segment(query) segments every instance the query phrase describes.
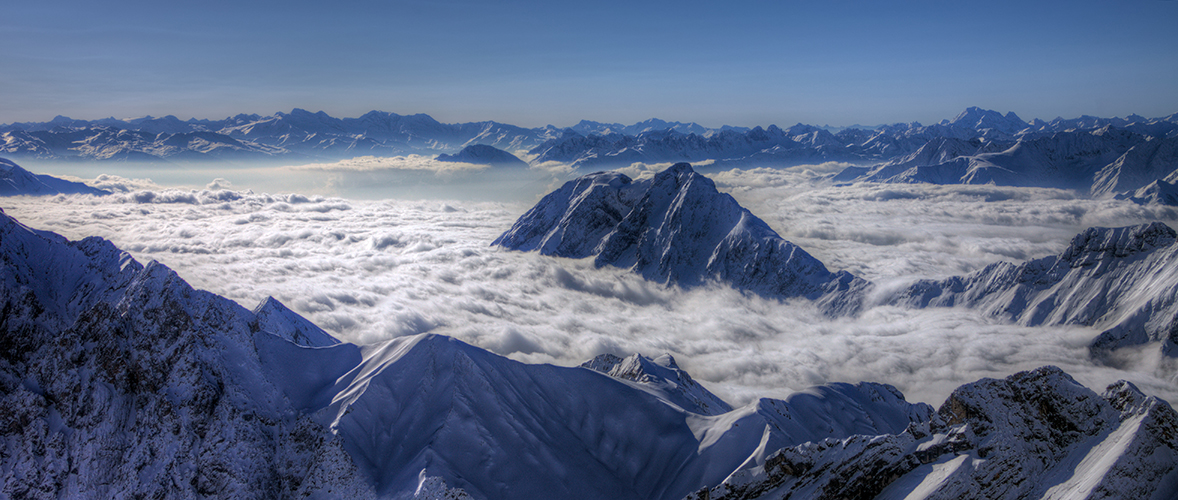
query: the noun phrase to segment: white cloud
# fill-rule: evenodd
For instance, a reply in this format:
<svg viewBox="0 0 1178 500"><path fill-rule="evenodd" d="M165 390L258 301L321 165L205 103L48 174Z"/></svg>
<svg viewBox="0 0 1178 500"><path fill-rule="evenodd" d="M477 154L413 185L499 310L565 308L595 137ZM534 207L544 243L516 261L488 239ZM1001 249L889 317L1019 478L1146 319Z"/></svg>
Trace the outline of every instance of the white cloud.
<svg viewBox="0 0 1178 500"><path fill-rule="evenodd" d="M233 184L228 180L223 178L217 178L205 186L207 190L228 190Z"/></svg>
<svg viewBox="0 0 1178 500"><path fill-rule="evenodd" d="M440 175L467 172L476 172L484 170L489 166L457 162L445 162L437 161L434 156L418 155L389 157L363 156L330 163L320 163L295 166L289 167L294 170L309 170L333 172L368 172L394 170L427 171L436 173Z"/></svg>
<svg viewBox="0 0 1178 500"><path fill-rule="evenodd" d="M74 182L80 182L95 188L102 189L114 193L124 193L141 190L158 190L164 188L150 179L139 179L125 178L117 175L107 174L100 174L94 179L85 179L70 175L56 175L57 177Z"/></svg>
<svg viewBox="0 0 1178 500"><path fill-rule="evenodd" d="M887 307L873 308L857 319L829 320L804 303L785 304L719 288L683 291L650 283L619 269L595 269L591 261L548 258L488 246L532 203L468 203L449 201L361 201L298 195L272 195L238 191L152 189L105 196L18 197L0 200L5 211L28 225L77 238L92 235L107 237L142 260L157 258L194 285L226 296L249 308L270 294L345 340L365 342L426 331L448 334L520 360L573 365L600 353L672 353L687 370L718 393L738 404L763 396L777 397L822 382L870 380L896 384L912 399L939 404L954 386L985 376L997 377L1046 364L1057 364L1094 389L1123 377L1162 397L1177 398L1174 363L1144 354L1120 360L1119 368L1091 363L1084 346L1097 332L1087 328L1025 328L957 309L915 311ZM998 259L1018 260L1056 253L1081 229L1090 225L1122 225L1160 219L1177 226L1173 211L1112 201L1084 200L1060 191L978 186L829 186L821 181L833 166L778 170L760 169L716 174L717 183L781 233L837 269L846 269L884 283L967 272Z"/></svg>

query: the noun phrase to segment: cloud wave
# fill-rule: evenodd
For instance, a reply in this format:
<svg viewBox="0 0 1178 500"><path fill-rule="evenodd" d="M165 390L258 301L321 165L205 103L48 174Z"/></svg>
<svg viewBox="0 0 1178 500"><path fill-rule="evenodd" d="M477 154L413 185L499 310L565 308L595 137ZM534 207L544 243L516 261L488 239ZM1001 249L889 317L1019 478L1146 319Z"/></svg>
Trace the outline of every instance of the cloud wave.
<svg viewBox="0 0 1178 500"><path fill-rule="evenodd" d="M250 308L270 294L344 340L366 342L427 331L448 334L519 360L573 365L600 353L674 354L684 368L730 402L741 404L763 396L780 397L820 382L872 380L894 384L912 399L938 404L960 383L1050 364L1057 364L1093 388L1127 377L1147 391L1173 400L1178 394L1173 362L1146 354L1128 355L1117 367L1096 365L1087 358L1086 343L1099 332L1079 327L1025 328L961 309L913 310L877 306L857 318L829 320L804 302L783 303L716 287L685 291L650 283L619 269L595 268L590 260L570 260L509 251L487 246L531 204L388 200L364 201L293 194L276 195L218 189L191 190L139 189L108 196L17 197L0 200L5 211L27 225L58 232L72 239L93 235L106 237L141 260L157 259L197 286L228 297ZM1093 225L1124 225L1152 220L1176 221L1172 209L1142 207L1112 200L1087 200L1061 191L985 186L831 186L823 180L833 166L777 170L757 169L714 174L718 184L782 234L836 269L847 269L884 285L966 272L997 260L1020 260L1058 253L1081 228Z"/></svg>

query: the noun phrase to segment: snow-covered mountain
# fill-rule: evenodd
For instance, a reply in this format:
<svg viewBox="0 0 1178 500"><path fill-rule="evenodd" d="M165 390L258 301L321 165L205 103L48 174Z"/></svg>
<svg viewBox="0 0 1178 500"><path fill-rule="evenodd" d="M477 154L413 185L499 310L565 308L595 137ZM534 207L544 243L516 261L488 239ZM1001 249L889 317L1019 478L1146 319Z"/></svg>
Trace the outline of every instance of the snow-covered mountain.
<svg viewBox="0 0 1178 500"><path fill-rule="evenodd" d="M1047 367L1015 374L1003 380L986 379L957 388L929 421L911 425L900 433L873 436L861 435L810 442L776 451L759 466L739 471L714 488L698 490L689 500L759 500L839 498L920 499L988 498L995 499L1034 498L1063 499L1130 498L1172 498L1178 490L1178 445L1173 437L1178 433L1178 415L1166 401L1144 395L1129 382L1114 383L1101 396L1082 386L1056 367Z"/></svg>
<svg viewBox="0 0 1178 500"><path fill-rule="evenodd" d="M1141 134L1128 129L1106 125L1098 129L1072 130L1047 134L1029 133L1020 135L1017 142L939 138L931 140L912 153L868 167L850 166L834 177L835 181L848 182L859 181L893 183L988 184L1069 189L1096 196L1108 196L1131 193L1155 181L1178 176L1178 137L1160 137Z"/></svg>
<svg viewBox="0 0 1178 500"><path fill-rule="evenodd" d="M1029 326L1067 324L1091 325L1106 330L1091 343L1095 354L1123 347L1156 344L1169 356L1178 356L1178 248L1175 230L1162 223L1117 228L1090 228L1074 238L1069 246L1059 254L1017 265L1004 262L995 263L968 275L939 280L920 281L898 294L893 301L913 307L968 306Z"/></svg>
<svg viewBox="0 0 1178 500"><path fill-rule="evenodd" d="M783 492L799 493L792 498L901 496L932 492L932 498L1013 497L1027 494L1109 492L1143 498L1176 486L1175 413L1166 402L1145 396L1128 383L1113 385L1102 398L1053 367L963 386L939 409L906 402L896 388L879 383L831 384L733 409L697 384L668 357L597 357L582 368L523 364L441 335L421 334L364 346L337 343L270 298L253 313L226 299L190 288L176 273L155 261L144 266L99 237L76 242L24 227L0 211L0 436L0 495L11 498L172 497L498 499L596 498L647 499L780 497Z"/></svg>
<svg viewBox="0 0 1178 500"><path fill-rule="evenodd" d="M571 181L549 194L492 243L510 249L578 259L593 256L598 267L607 265L631 270L652 281L686 287L699 286L713 280L767 297L782 298L803 297L818 301L831 312L846 313L857 311L866 282L844 271L833 273L802 249L784 239L728 195L718 192L712 180L694 172L688 163L679 163L647 180L635 182L623 174L611 172L594 173Z"/></svg>
<svg viewBox="0 0 1178 500"><path fill-rule="evenodd" d="M0 322L0 494L8 498L193 497L213 495L237 497L371 497L371 489L331 432L295 410L264 373L254 343L254 335L274 337L270 332L250 328L255 315L226 299L191 288L171 270L155 262L144 266L99 237L70 242L55 234L28 229L0 212L0 301L4 312Z"/></svg>
<svg viewBox="0 0 1178 500"><path fill-rule="evenodd" d="M508 152L483 144L476 144L464 148L459 152L452 155L446 154L439 155L436 159L443 162L456 162L504 167L512 167L527 168L527 163Z"/></svg>
<svg viewBox="0 0 1178 500"><path fill-rule="evenodd" d="M583 120L568 128L582 135L601 135L618 134L635 136L643 133L670 130L685 134L694 134L706 137L724 130L732 130L740 132L748 131L748 128L725 126L719 129L707 128L695 123L669 122L656 118L652 118L629 126L618 123L604 123L587 120Z"/></svg>
<svg viewBox="0 0 1178 500"><path fill-rule="evenodd" d="M0 196L7 196L30 195L36 196L62 194L83 194L102 195L111 194L106 191L88 186L82 183L69 181L42 174L33 174L11 161L0 157Z"/></svg>

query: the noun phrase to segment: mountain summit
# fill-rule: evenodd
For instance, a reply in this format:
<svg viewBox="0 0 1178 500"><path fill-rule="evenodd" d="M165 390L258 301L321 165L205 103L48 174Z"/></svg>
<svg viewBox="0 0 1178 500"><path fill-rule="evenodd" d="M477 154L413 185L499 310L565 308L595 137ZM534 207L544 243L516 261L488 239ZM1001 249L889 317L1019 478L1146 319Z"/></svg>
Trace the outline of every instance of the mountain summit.
<svg viewBox="0 0 1178 500"><path fill-rule="evenodd" d="M699 286L713 280L767 297L778 298L802 297L820 301L832 312L847 313L857 311L861 289L867 283L844 271L835 273L793 243L784 240L764 222L739 205L730 195L718 192L713 181L695 172L688 163L678 163L648 180L635 181L617 172L598 172L571 181L545 197L491 244L522 251L538 250L541 254L578 259L593 256L598 267L609 265L629 269L652 281L686 287Z"/></svg>

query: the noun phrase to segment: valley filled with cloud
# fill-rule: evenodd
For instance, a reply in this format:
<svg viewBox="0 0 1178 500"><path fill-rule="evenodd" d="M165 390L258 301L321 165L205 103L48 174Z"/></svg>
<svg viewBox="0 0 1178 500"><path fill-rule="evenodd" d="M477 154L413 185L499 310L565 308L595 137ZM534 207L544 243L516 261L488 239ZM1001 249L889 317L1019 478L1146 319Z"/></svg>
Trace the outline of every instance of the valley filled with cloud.
<svg viewBox="0 0 1178 500"><path fill-rule="evenodd" d="M1100 388L1119 379L1130 379L1145 391L1172 400L1178 397L1174 361L1148 352L1099 363L1090 360L1087 345L1100 331L1083 327L1022 327L963 308L914 310L876 305L854 318L828 319L805 301L778 302L715 285L686 291L650 282L621 269L595 268L591 259L572 260L504 250L489 244L536 201L531 191L504 202L476 202L435 199L371 201L300 194L260 194L221 178L201 190L168 189L147 181L104 176L90 182L117 193L107 196L12 197L4 199L3 211L30 227L52 231L73 239L101 235L144 262L153 258L171 267L193 285L230 298L249 308L271 295L342 340L363 343L429 331L449 335L518 360L571 366L600 354L672 354L684 369L736 406L763 397L781 397L819 383L864 380L895 384L911 400L938 404L958 385L984 377L999 377L1048 364L1058 365L1089 387ZM1174 207L1078 197L1070 191L978 185L833 184L828 177L846 165L832 163L777 169L738 169L709 174L721 188L782 235L836 270L846 270L889 289L919 279L963 274L1000 260L1017 262L1059 253L1078 232L1090 226L1122 226L1159 220L1178 227ZM624 171L640 179L667 165L635 165ZM435 183L461 186L461 176L488 173L456 171ZM323 168L352 170L369 168L355 165Z"/></svg>

